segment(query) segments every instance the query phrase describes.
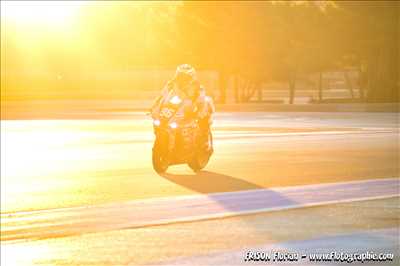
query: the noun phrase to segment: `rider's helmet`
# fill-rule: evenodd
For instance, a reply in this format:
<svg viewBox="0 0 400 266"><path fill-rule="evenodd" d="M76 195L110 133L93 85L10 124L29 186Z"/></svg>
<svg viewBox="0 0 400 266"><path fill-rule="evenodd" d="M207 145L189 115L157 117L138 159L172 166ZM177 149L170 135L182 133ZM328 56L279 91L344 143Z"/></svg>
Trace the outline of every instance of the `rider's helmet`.
<svg viewBox="0 0 400 266"><path fill-rule="evenodd" d="M179 89L186 90L191 83L197 80L196 73L195 69L190 65L188 64L182 64L177 67L174 79Z"/></svg>

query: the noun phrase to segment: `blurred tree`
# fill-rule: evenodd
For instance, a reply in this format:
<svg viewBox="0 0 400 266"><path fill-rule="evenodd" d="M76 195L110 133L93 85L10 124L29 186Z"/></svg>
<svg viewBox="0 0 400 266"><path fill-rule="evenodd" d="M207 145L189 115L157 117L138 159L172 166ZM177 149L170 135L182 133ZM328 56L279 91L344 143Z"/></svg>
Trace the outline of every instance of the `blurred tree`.
<svg viewBox="0 0 400 266"><path fill-rule="evenodd" d="M17 73L24 69L34 69L62 79L63 86L84 88L106 86L83 78L86 73L99 72L110 73L138 68L170 68L182 63L189 63L200 69L210 69L218 71L220 79L219 102L226 102L228 82L232 80L235 102L248 102L256 94L259 101L263 101L261 89L262 83L274 80L288 83L289 103L294 103L297 78L316 73L320 101L323 88L323 72L334 70L360 69L360 96L372 102L399 101L399 1L373 1L369 2L349 1L243 1L204 2L200 1L168 2L95 2L84 7L78 26L71 32L55 32L51 39L45 31L24 31L11 25L7 31L2 31L2 54L7 46L7 57L18 60L2 59L2 64L7 63L8 73ZM10 84L23 88L22 82L33 84L30 80L7 79ZM71 77L78 74L82 76L79 83ZM55 78L55 86L61 82ZM65 89L69 93L74 94L73 90Z"/></svg>
<svg viewBox="0 0 400 266"><path fill-rule="evenodd" d="M371 102L386 102L399 101L399 46L400 26L399 22L400 12L400 2L396 1L373 1L364 3L354 2L338 2L338 6L342 9L341 20L347 24L344 39L348 40L347 45L347 51L357 59L353 63L358 65L363 71L363 90L367 90L367 100Z"/></svg>
<svg viewBox="0 0 400 266"><path fill-rule="evenodd" d="M334 53L328 53L322 47L326 42L324 36L325 24L321 22L325 16L324 11L329 5L325 4L321 6L312 2L296 1L298 2L229 2L217 3L185 2L178 12L179 19L177 24L181 35L177 47L185 47L187 58L192 58L196 64L206 67L217 69L220 75L220 102L225 102L228 76L234 76L235 101L248 102L257 90L258 92L258 99L262 101L261 83L268 80L285 80L289 83L290 100L293 104L297 72L315 71L316 68L322 69L333 62ZM310 53L318 49L318 56L310 57Z"/></svg>

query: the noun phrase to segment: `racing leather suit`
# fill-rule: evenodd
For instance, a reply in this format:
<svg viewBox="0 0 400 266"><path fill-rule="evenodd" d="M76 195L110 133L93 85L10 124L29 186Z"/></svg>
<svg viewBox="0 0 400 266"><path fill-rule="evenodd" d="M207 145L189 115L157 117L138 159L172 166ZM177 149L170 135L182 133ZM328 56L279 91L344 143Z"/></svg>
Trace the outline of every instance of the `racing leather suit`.
<svg viewBox="0 0 400 266"><path fill-rule="evenodd" d="M181 115L185 115L185 119L191 120L192 119L197 119L200 129L200 142L205 138L207 138L210 131L211 119L211 115L215 112L215 108L211 97L207 96L204 87L200 86L190 93L179 90L176 86L173 81L169 81L166 85L162 90L160 96L156 99L151 108L151 113L153 114L159 112L162 105L163 99L166 99L171 90L176 90L180 92L179 94L182 95L185 107L184 109L188 111Z"/></svg>

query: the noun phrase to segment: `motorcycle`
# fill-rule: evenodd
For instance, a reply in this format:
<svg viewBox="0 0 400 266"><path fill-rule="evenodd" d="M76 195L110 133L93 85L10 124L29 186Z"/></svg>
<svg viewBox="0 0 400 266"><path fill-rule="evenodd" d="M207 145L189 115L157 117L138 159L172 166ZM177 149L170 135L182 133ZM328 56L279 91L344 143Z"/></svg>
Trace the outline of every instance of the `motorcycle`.
<svg viewBox="0 0 400 266"><path fill-rule="evenodd" d="M156 109L152 111L153 126L155 137L152 153L152 164L155 171L160 174L166 172L169 166L179 164L187 164L194 172L198 172L206 166L213 152L213 142L210 128L212 112L210 108L206 109L207 114L200 120L198 114L200 110L176 91L172 91L162 98ZM206 99L205 106L212 103Z"/></svg>

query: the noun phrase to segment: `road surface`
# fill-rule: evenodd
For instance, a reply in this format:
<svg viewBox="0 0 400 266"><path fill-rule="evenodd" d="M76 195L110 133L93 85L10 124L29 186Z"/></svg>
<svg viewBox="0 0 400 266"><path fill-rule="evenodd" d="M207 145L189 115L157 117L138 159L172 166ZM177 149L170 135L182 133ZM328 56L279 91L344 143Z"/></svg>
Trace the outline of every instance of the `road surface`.
<svg viewBox="0 0 400 266"><path fill-rule="evenodd" d="M187 166L172 166L166 175L157 175L151 168L151 147L153 139L150 120L143 113L129 113L120 119L96 120L14 120L2 121L1 134L1 196L2 250L7 265L77 265L182 264L189 262L207 265L216 263L230 254L234 257L245 249L274 245L292 245L294 241L311 241L308 246L313 247L315 238L329 246L335 236L346 233L356 239L363 239L366 229L377 229L376 234L384 236L399 229L398 187L399 167L399 118L397 113L218 113L214 122L215 152L206 170L194 175ZM339 203L346 198L351 200L370 199L357 203L343 203L334 205L274 212L271 217L280 217L283 228L277 229L277 224L249 225L249 220L265 222L264 214L251 215L206 221L193 220L188 224L161 225L133 229L142 217L150 226L159 223L158 219L172 216L170 209L159 209L163 200L180 199L181 196L199 199L198 205L184 205L178 220L188 221L196 208L210 218L251 212L251 208L267 211L278 207L282 209L294 202L319 204L328 203ZM246 195L239 191L249 191L250 204L226 203L214 195ZM156 209L138 210L138 200L156 202ZM333 208L335 214L329 218L338 222L334 225L326 219L318 220L320 213ZM381 247L396 248L398 242L388 239ZM268 198L257 198L257 192L269 191ZM294 219L303 229L295 229L288 219ZM325 187L334 182L335 194ZM220 233L211 228L212 222L222 229ZM169 242L175 238L182 240L182 245ZM315 233L304 228L313 223ZM272 228L282 232L273 238ZM340 237L334 239L338 243L350 238ZM259 239L256 234L270 230ZM385 186L371 186L371 182L377 182ZM351 184L370 184L352 188ZM213 217L209 212L214 210L219 214ZM203 255L216 260L204 260ZM375 250L379 246L366 245ZM26 254L23 259L16 254ZM339 182L346 185L341 189Z"/></svg>
<svg viewBox="0 0 400 266"><path fill-rule="evenodd" d="M0 240L4 241L34 239L41 239L130 228L135 228L183 222L188 222L264 212L323 205L344 202L377 199L396 197L399 195L399 178L385 179L299 186L279 188L246 190L238 192L213 193L204 195L182 196L157 199L139 200L122 203L92 206L56 209L11 214L2 217L1 224L3 228Z"/></svg>
<svg viewBox="0 0 400 266"><path fill-rule="evenodd" d="M151 164L151 150L153 138L151 119L140 113L132 113L130 120L14 120L2 121L1 132L1 213L65 207L82 206L139 199L194 194L201 194L263 188L368 179L399 177L399 133L397 113L272 113L222 113L217 115L214 123L215 152L206 170L196 175L185 165L171 167L166 176L159 176L153 170Z"/></svg>
<svg viewBox="0 0 400 266"><path fill-rule="evenodd" d="M394 252L396 260L390 263L366 263L362 265L399 265L399 241L397 237L399 233L399 196L397 198L363 201L271 212L220 219L137 228L117 230L32 241L21 241L16 243L5 241L1 243L2 253L2 265L42 265L186 265L251 265L255 263L244 263L244 251L263 248L267 250L270 245L278 246L295 251L318 252L331 252L335 250L348 252L369 250L371 252ZM221 260L221 256L234 255L227 260ZM325 265L316 263L310 265Z"/></svg>

